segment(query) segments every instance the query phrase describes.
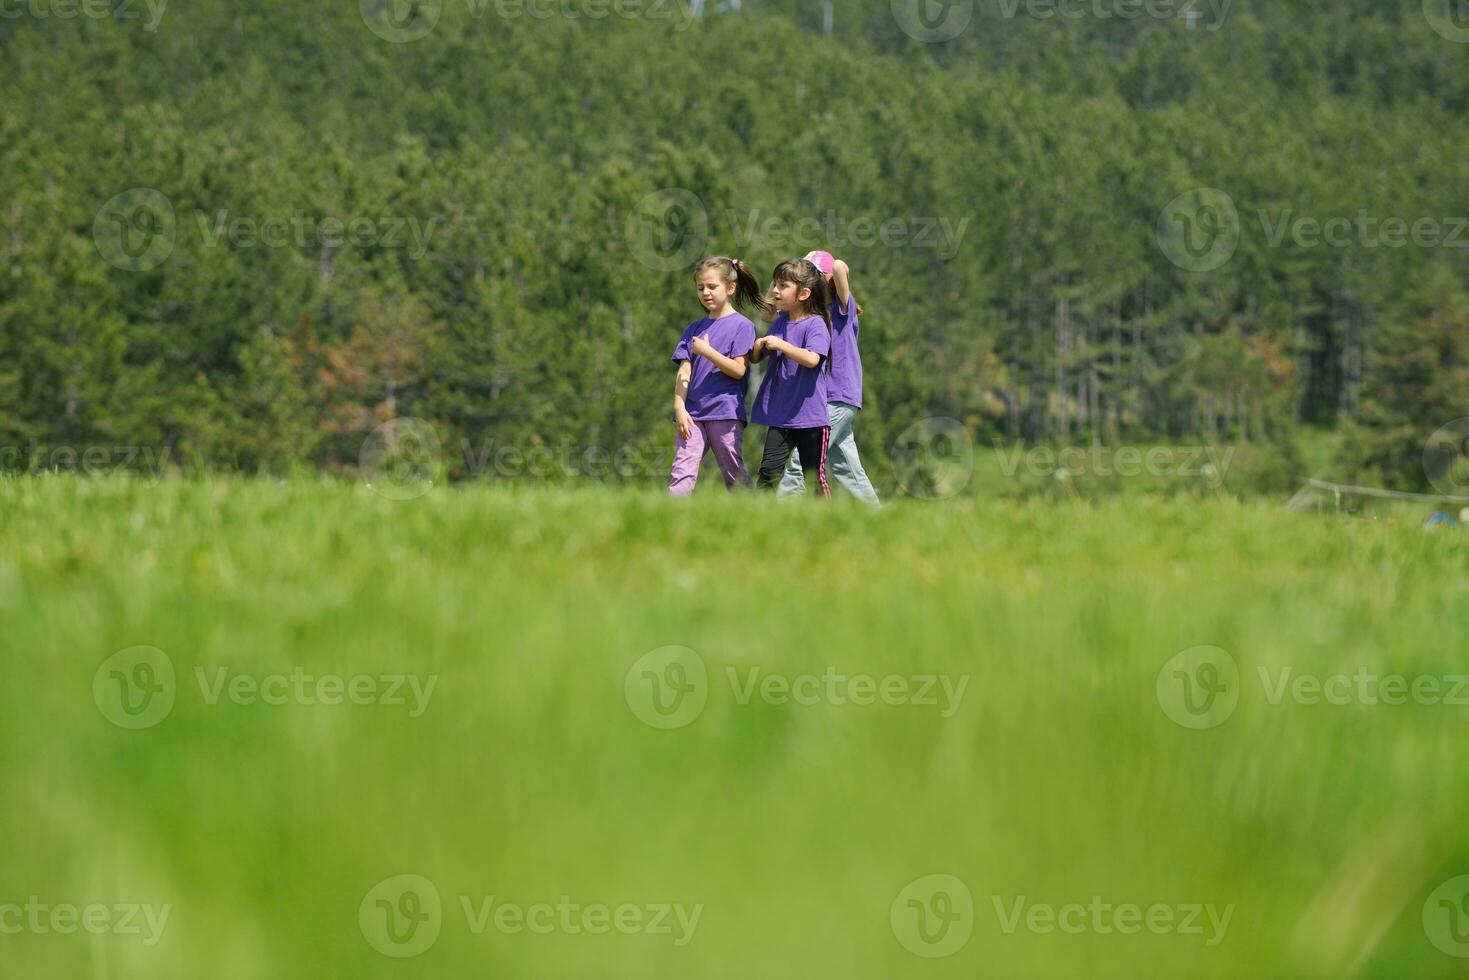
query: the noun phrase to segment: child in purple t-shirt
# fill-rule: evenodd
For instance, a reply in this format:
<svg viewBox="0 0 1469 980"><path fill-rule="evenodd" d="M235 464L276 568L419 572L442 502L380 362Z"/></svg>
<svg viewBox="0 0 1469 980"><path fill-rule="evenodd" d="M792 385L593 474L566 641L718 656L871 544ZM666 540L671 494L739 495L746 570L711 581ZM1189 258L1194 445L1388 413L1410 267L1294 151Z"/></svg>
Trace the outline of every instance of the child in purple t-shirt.
<svg viewBox="0 0 1469 980"><path fill-rule="evenodd" d="M794 449L806 476L815 476L822 497L830 498L826 465L829 424L827 405L828 357L830 350L829 298L827 284L817 267L805 258L782 262L772 273L771 304L779 313L766 336L756 341L750 359L753 364L770 357L771 361L753 405L752 421L769 426L757 483L761 488L775 487Z"/></svg>
<svg viewBox="0 0 1469 980"><path fill-rule="evenodd" d="M683 497L694 491L704 453L712 451L728 488L752 485L743 462L741 444L746 423L747 359L757 340L754 324L734 308L752 303L762 314L770 311L752 271L737 259L718 257L702 260L695 268L696 292L708 315L686 327L671 359L678 364L674 398L674 416L677 432L676 450L669 481L669 494Z"/></svg>
<svg viewBox="0 0 1469 980"><path fill-rule="evenodd" d="M818 267L831 290L829 318L832 330L828 387L829 424L828 467L831 479L858 499L876 506L880 505L878 496L862 465L853 431L853 423L862 406L863 371L858 345L860 306L852 293L847 265L827 252L817 250L804 256ZM786 469L778 491L779 495L799 493L805 488L801 469L792 461Z"/></svg>

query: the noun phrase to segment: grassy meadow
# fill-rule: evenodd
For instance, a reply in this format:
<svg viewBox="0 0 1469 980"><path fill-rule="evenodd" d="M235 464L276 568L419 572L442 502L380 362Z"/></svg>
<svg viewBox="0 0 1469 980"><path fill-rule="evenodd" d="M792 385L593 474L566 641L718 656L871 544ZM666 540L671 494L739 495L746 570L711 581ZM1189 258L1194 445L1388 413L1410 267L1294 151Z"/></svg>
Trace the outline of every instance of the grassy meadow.
<svg viewBox="0 0 1469 980"><path fill-rule="evenodd" d="M893 499L882 511L705 492L678 503L646 490L442 488L402 501L330 480L81 479L61 476L0 481L0 647L10 678L1 688L0 955L9 976L124 980L490 977L1419 978L1463 977L1469 944L1466 746L1469 691L1459 689L1469 628L1469 554L1461 532L1241 503L1230 495L1013 501Z"/></svg>

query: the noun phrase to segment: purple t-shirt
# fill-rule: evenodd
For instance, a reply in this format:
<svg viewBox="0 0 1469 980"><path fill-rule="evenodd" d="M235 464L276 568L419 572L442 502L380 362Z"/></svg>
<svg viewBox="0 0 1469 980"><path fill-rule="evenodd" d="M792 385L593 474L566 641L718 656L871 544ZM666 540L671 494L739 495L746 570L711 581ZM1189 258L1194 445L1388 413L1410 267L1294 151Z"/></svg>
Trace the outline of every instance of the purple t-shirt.
<svg viewBox="0 0 1469 980"><path fill-rule="evenodd" d="M843 309L839 298L833 300L830 309L832 332L830 377L828 383L828 396L830 401L846 403L860 409L862 404L863 375L858 343L859 321L855 294L849 294L847 308Z"/></svg>
<svg viewBox="0 0 1469 980"><path fill-rule="evenodd" d="M823 362L812 368L805 368L783 352L767 351L767 369L752 410L752 419L756 424L792 428L824 427L830 424L827 403L828 372ZM794 345L827 357L830 351L830 338L826 323L817 315L792 322L782 313L771 326L768 336L779 337Z"/></svg>
<svg viewBox="0 0 1469 980"><path fill-rule="evenodd" d="M690 345L695 338L708 333L711 346L719 353L731 358L749 355L756 338L756 328L748 318L737 312L719 318L705 318L688 325L672 355L673 362L692 361L692 372L685 399L685 406L691 418L697 421L735 420L747 422L745 401L748 373L744 378L734 379L725 374L706 357L692 355Z"/></svg>

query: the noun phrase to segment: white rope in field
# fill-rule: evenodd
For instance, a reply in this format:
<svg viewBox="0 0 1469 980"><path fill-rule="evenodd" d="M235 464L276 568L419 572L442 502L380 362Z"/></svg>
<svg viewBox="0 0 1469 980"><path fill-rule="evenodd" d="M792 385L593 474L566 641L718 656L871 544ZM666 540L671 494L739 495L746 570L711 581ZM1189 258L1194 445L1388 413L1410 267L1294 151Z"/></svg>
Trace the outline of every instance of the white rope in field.
<svg viewBox="0 0 1469 980"><path fill-rule="evenodd" d="M1339 507L1341 494L1351 494L1394 499L1433 502L1448 502L1469 505L1469 497L1415 493L1371 487L1362 487L1338 484L1322 480L1311 478L1304 487L1294 495L1286 505L1287 509L1294 510L1304 506L1310 495L1312 488L1335 493Z"/></svg>

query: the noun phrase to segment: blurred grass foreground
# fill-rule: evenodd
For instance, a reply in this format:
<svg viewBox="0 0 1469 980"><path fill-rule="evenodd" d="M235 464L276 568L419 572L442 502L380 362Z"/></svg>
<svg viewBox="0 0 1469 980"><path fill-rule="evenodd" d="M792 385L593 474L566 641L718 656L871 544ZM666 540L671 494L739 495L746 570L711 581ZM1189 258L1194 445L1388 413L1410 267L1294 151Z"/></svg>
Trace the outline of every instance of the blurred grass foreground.
<svg viewBox="0 0 1469 980"><path fill-rule="evenodd" d="M409 501L330 481L84 480L61 477L0 482L0 642L12 673L0 703L5 754L0 941L5 976L34 978L713 977L1464 977L1469 949L1469 852L1464 842L1469 562L1459 533L1301 513L1225 499L1077 503L896 500L881 511L715 494L675 503L654 492L440 487Z"/></svg>

